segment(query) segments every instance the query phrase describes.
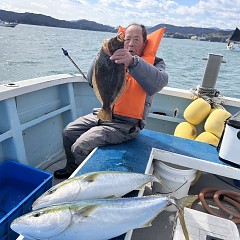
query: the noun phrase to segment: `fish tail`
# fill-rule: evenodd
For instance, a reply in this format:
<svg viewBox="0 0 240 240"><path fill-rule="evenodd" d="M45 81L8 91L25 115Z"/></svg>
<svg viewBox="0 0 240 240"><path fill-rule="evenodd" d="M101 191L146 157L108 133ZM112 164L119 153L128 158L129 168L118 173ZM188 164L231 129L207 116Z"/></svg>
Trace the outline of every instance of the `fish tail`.
<svg viewBox="0 0 240 240"><path fill-rule="evenodd" d="M186 225L184 217L184 207L185 207L193 203L198 197L197 195L190 195L185 197L184 197L180 199L172 199L170 200L174 206L175 205L178 209L178 213L180 224L182 228L184 236L186 240L190 240Z"/></svg>
<svg viewBox="0 0 240 240"><path fill-rule="evenodd" d="M188 195L188 196L178 199L172 199L172 201L171 201L178 209L182 209L183 211L184 207L191 205L198 197L197 195Z"/></svg>
<svg viewBox="0 0 240 240"><path fill-rule="evenodd" d="M106 110L102 108L99 112L98 114L98 118L104 121L112 121L112 111L110 110Z"/></svg>

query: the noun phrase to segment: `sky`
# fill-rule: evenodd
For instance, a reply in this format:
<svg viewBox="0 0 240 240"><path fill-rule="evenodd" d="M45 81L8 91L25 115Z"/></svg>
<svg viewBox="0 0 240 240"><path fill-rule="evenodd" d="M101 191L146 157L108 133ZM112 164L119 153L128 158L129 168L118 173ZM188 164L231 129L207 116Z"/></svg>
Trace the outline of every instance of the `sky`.
<svg viewBox="0 0 240 240"><path fill-rule="evenodd" d="M183 26L204 27L211 28L230 29L232 30L240 26L240 16L239 12L240 6L240 0L203 0L199 1L195 0L162 0L158 1L154 0L93 0L92 1L78 0L0 0L0 9L22 13L27 12L42 14L50 16L57 19L66 20L77 20L84 19L107 25L114 27L121 25L125 27L134 22L143 24L146 26L154 26L158 24L171 24L177 26Z"/></svg>

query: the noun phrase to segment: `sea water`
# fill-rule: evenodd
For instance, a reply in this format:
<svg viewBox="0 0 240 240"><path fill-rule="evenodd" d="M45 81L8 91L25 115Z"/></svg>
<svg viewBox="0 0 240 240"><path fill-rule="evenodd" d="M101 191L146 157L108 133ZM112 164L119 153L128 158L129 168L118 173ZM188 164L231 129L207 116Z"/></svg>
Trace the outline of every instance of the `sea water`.
<svg viewBox="0 0 240 240"><path fill-rule="evenodd" d="M69 55L82 71L86 73L96 55L99 51L104 40L113 37L115 33L82 30L58 28L50 27L18 24L15 28L0 27L0 84L15 82L22 80L50 75L68 73L74 74L79 72L70 61L63 53L61 48L67 49ZM239 66L240 60L240 52L227 50L226 43L199 41L184 39L179 39L163 38L157 55L165 60L166 66L166 70L169 76L169 87L175 87L185 89L195 88L197 85L201 84L207 61L202 59L208 57L209 53L222 55L226 63L222 63L220 69L216 85L221 95L240 98L240 70Z"/></svg>

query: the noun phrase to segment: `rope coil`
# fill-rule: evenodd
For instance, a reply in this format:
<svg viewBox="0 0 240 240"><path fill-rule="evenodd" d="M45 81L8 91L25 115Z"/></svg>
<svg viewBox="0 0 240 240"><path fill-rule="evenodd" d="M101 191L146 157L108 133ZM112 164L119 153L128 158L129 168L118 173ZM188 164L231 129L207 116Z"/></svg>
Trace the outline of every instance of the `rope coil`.
<svg viewBox="0 0 240 240"><path fill-rule="evenodd" d="M195 88L197 89L191 89L191 90L195 96L196 95L198 97L202 97L206 96L211 97L217 97L221 94L220 93L217 89L211 88L206 88L199 85Z"/></svg>
<svg viewBox="0 0 240 240"><path fill-rule="evenodd" d="M231 220L232 221L237 224L240 223L240 193L228 190L221 190L214 188L203 188L199 194L199 198L190 206L192 208L193 204L200 201L205 210L209 213L215 216ZM217 212L212 209L206 201L207 198L212 199L219 209L226 213L230 215L229 217L226 217ZM227 206L223 205L222 201L223 202L225 202L232 206L236 209L236 211L230 210Z"/></svg>

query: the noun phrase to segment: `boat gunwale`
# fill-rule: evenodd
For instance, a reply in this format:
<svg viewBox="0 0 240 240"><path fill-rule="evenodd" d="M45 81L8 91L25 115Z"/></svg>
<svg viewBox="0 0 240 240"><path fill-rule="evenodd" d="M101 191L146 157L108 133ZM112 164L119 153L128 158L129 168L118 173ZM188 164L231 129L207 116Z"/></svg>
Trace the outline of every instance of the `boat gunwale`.
<svg viewBox="0 0 240 240"><path fill-rule="evenodd" d="M59 75L54 75L36 78L19 81L11 83L1 84L0 87L0 101L8 99L15 97L35 91L43 89L50 87L64 84L68 83L81 82L85 82L87 83L85 79L80 75L64 74L57 74Z"/></svg>
<svg viewBox="0 0 240 240"><path fill-rule="evenodd" d="M50 87L64 84L69 83L87 83L87 81L83 78L81 74L56 74L58 75L53 75L36 78L18 81L17 82L2 84L0 86L0 101L8 99L32 92ZM179 97L187 99L193 99L197 97L195 96L191 90L187 90L178 88L170 87L165 87L157 94ZM240 107L240 99L220 95L217 97L212 97L215 102L236 107Z"/></svg>

